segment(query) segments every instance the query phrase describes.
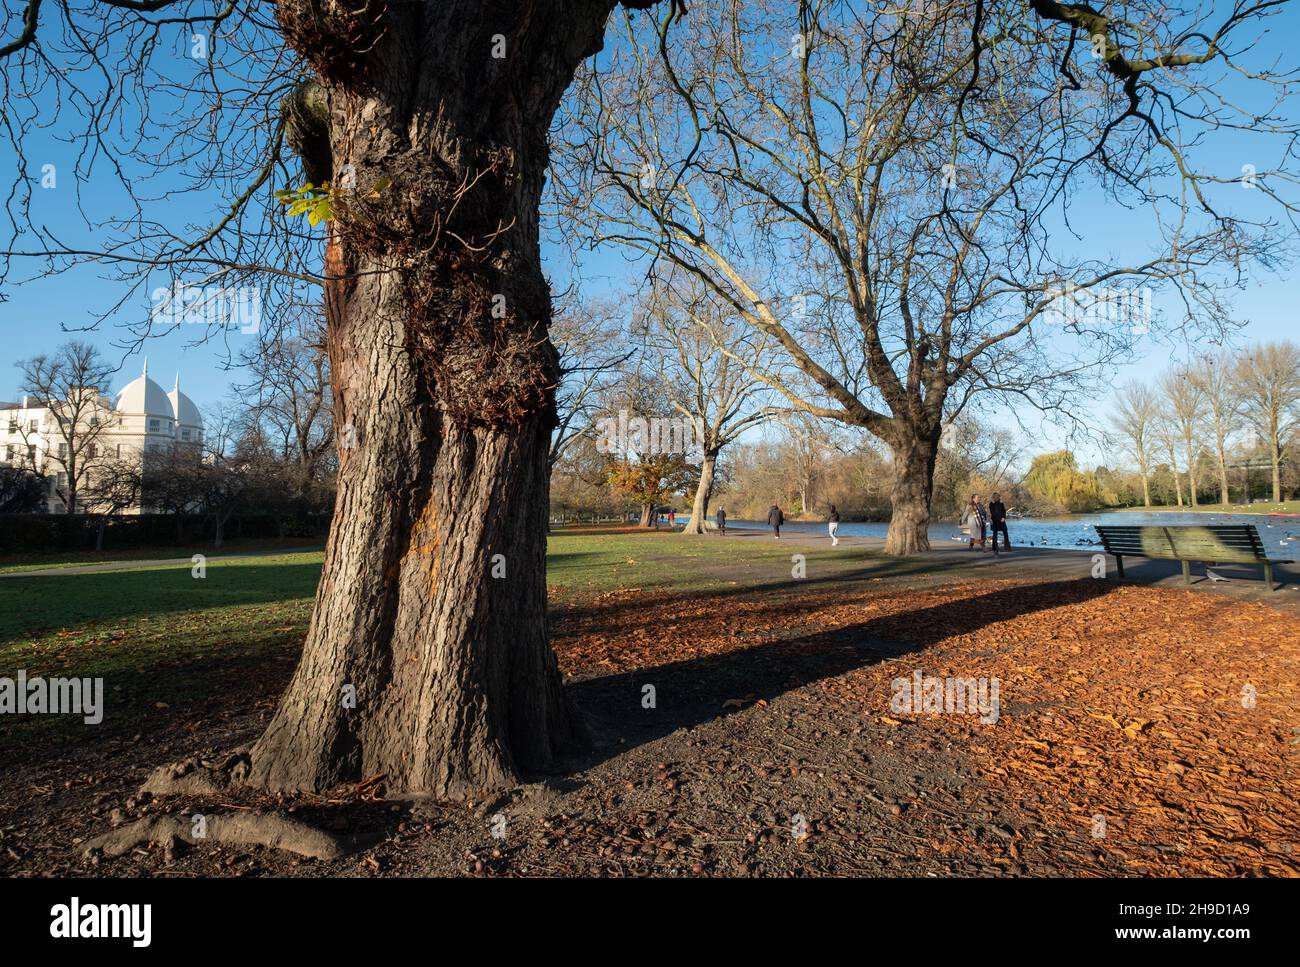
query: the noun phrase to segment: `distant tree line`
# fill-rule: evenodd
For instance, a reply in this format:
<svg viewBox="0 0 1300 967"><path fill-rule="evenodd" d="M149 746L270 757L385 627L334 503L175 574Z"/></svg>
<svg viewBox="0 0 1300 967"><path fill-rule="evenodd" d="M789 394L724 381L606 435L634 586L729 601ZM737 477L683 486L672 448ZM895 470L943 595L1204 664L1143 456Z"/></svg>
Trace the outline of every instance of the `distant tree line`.
<svg viewBox="0 0 1300 967"><path fill-rule="evenodd" d="M1287 340L1257 344L1236 355L1222 350L1174 366L1154 381L1134 381L1119 391L1109 438L1136 472L1131 482L1118 474L1113 481L1119 501L1147 506L1168 505L1195 507L1207 503L1229 504L1262 499L1280 502L1300 492L1300 345Z"/></svg>

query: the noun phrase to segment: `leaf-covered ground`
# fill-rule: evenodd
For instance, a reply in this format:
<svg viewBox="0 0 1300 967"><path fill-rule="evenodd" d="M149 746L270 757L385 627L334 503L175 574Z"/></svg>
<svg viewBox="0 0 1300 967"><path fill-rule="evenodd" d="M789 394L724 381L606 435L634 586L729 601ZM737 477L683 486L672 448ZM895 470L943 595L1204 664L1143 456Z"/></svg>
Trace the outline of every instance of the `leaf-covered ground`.
<svg viewBox="0 0 1300 967"><path fill-rule="evenodd" d="M1300 623L1294 611L1205 592L972 569L950 558L894 562L852 548L811 558L806 580L791 578L789 547L589 532L555 535L550 566L555 647L573 699L590 726L592 745L558 774L470 808L385 802L381 781L297 801L137 800L133 790L153 766L193 753L232 747L256 738L292 668L314 587L311 557L215 566L201 588L183 572L144 571L15 581L26 593L0 584L0 604L51 594L51 581L91 582L63 620L8 614L0 623L0 675L19 667L105 675L117 689L117 717L94 729L0 720L0 873L148 875L1133 875L1293 875L1300 871L1300 824L1295 817L1300 728ZM202 848L176 854L150 849L87 867L77 843L138 814L282 807L333 830L384 828L387 842L333 865L260 849ZM1000 716L990 725L971 714L901 712L891 707L892 683L919 671L928 676L998 679ZM117 581L152 588L152 601L126 597Z"/></svg>

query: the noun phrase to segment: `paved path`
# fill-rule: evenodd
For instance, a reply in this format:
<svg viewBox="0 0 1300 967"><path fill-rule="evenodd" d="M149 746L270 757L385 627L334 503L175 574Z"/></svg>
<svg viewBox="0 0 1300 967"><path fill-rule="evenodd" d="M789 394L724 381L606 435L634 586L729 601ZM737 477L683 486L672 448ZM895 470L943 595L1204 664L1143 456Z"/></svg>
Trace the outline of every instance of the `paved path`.
<svg viewBox="0 0 1300 967"><path fill-rule="evenodd" d="M155 567L179 566L192 567L192 555L180 558L123 560L81 565L71 565L0 573L0 578L40 577L84 574ZM207 563L317 551L323 550L323 545L242 552L222 555L205 554Z"/></svg>
<svg viewBox="0 0 1300 967"><path fill-rule="evenodd" d="M936 544L926 556L942 560L946 564L967 563L972 577L1046 577L1067 580L1090 577L1094 566L1093 555L1101 553L1100 548L1073 550L1049 548L1013 547L1013 551L996 556L990 551L971 550L967 545L954 541L948 546ZM1233 565L1215 565L1212 570L1230 580L1214 582L1206 578L1204 564L1192 563L1192 589L1265 603L1300 614L1300 565L1274 565L1275 591L1269 591L1263 581L1262 568ZM1125 557L1125 576L1129 582L1186 588L1179 562ZM788 532L780 538L780 545L821 550L830 550L829 536ZM767 530L734 528L729 531L725 540L747 543L756 542L777 543ZM840 537L839 548L859 547L883 552L884 539L871 537ZM1115 578L1114 558L1104 554L1107 577Z"/></svg>

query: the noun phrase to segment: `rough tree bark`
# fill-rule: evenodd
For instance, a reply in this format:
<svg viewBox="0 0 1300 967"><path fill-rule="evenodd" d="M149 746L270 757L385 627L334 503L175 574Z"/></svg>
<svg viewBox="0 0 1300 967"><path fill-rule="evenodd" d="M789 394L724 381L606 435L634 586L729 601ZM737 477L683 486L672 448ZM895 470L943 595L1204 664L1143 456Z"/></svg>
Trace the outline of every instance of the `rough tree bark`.
<svg viewBox="0 0 1300 967"><path fill-rule="evenodd" d="M718 451L706 451L703 456L700 479L696 487L691 518L683 530L683 534L704 534L708 508L714 483Z"/></svg>
<svg viewBox="0 0 1300 967"><path fill-rule="evenodd" d="M892 514L886 538L885 553L892 555L905 556L930 550L928 528L930 519L934 474L939 441L936 433L925 434L917 432L904 434L891 443L893 458L893 475L891 487Z"/></svg>
<svg viewBox="0 0 1300 967"><path fill-rule="evenodd" d="M317 91L293 99L291 132L308 165L355 189L339 195L326 258L328 336L340 457L336 507L317 599L300 664L266 732L252 749L249 783L270 789L313 790L382 773L389 794L469 798L512 784L526 771L544 770L577 735L546 632L545 546L548 442L553 421L557 358L547 334L551 308L538 245L538 210L547 159L547 133L561 95L581 60L598 50L612 0L416 3L319 8L305 0L279 0L278 15L287 37L320 74Z"/></svg>

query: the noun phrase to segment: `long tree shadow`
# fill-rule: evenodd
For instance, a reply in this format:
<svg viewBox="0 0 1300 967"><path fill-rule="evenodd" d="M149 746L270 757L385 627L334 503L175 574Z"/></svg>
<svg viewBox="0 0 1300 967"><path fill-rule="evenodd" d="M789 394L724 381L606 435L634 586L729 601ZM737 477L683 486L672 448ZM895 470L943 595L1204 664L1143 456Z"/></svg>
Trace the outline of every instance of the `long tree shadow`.
<svg viewBox="0 0 1300 967"><path fill-rule="evenodd" d="M798 578L785 576L720 586L689 589L691 601L716 600L722 608L728 599L765 594L783 602L796 602L814 590L834 588L849 591L869 589L868 582L885 579L934 577L943 578L956 574L975 580L995 579L1001 576L995 572L970 574L970 562L962 559L896 558L882 556L857 566L838 567L813 576ZM638 618L663 599L684 596L683 589L666 586L660 588L638 589L617 600L606 600L580 604L552 606L550 613L554 638L563 639L571 627L581 624L583 632L623 632L638 626ZM788 564L782 563L776 570L788 571ZM660 620L658 615L645 620ZM608 593L617 594L620 588Z"/></svg>
<svg viewBox="0 0 1300 967"><path fill-rule="evenodd" d="M1005 589L808 635L793 634L771 643L739 647L725 653L679 661L571 682L566 690L587 723L593 739L590 749L574 758L574 769L585 769L678 730L693 727L734 713L723 705L730 699L745 698L745 705L761 699L768 702L789 691L889 659L924 650L948 637L975 633L1020 616L1100 598L1118 589L1116 584L1094 580L1070 580L1020 587L1010 596ZM655 686L655 708L643 708L643 687Z"/></svg>

